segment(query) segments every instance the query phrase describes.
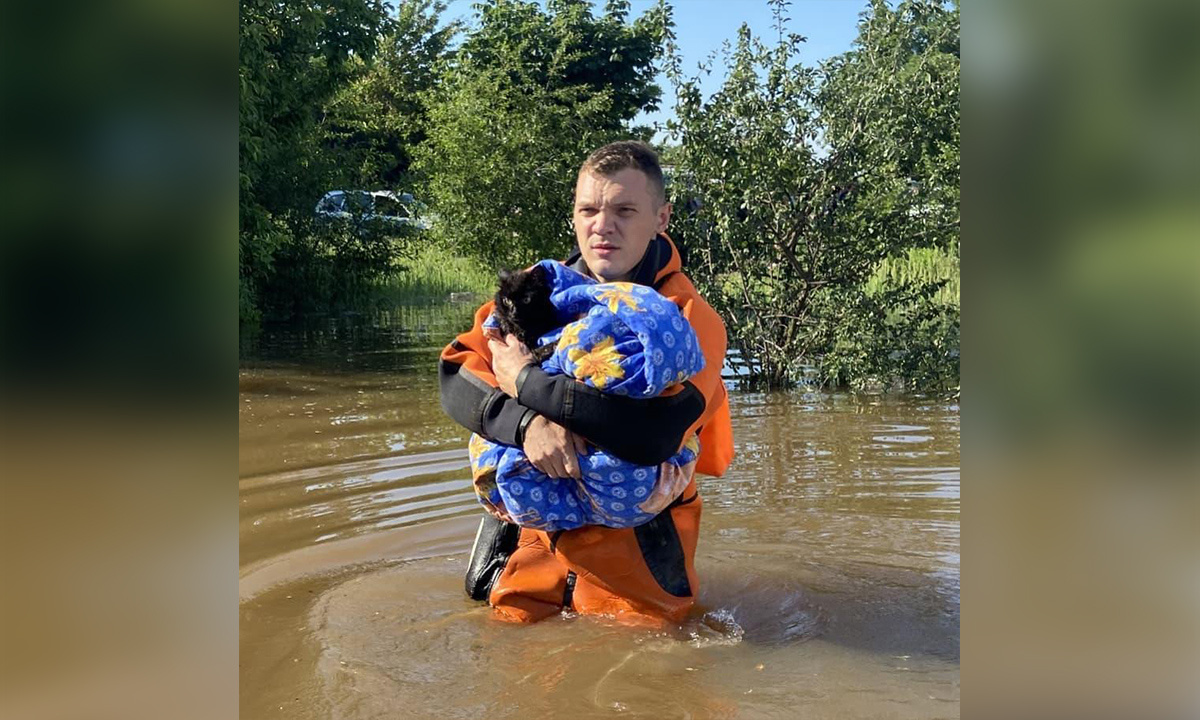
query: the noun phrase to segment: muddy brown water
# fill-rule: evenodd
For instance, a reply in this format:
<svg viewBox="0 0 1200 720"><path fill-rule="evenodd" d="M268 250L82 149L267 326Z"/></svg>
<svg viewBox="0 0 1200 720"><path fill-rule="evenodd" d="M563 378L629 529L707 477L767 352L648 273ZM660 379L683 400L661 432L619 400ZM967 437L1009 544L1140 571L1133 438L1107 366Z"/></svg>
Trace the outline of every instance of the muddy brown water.
<svg viewBox="0 0 1200 720"><path fill-rule="evenodd" d="M270 329L244 343L240 383L240 698L242 718L577 718L951 718L959 715L959 414L957 405L930 399L797 392L731 394L737 457L726 477L698 479L705 502L697 564L701 585L697 608L684 623L659 630L630 628L606 619L565 615L530 627L502 624L462 593L462 572L480 513L470 490L465 433L440 411L434 362L441 345L471 318L469 305L405 308L367 320L313 322L306 328Z"/></svg>

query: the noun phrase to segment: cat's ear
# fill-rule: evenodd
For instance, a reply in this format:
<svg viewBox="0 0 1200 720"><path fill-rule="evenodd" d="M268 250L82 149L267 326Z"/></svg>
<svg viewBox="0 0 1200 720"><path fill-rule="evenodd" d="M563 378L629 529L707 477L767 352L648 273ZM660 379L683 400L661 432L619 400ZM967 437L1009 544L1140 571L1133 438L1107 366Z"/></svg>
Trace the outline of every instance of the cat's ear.
<svg viewBox="0 0 1200 720"><path fill-rule="evenodd" d="M500 269L498 272L498 278L501 283L508 281L514 273L506 269Z"/></svg>

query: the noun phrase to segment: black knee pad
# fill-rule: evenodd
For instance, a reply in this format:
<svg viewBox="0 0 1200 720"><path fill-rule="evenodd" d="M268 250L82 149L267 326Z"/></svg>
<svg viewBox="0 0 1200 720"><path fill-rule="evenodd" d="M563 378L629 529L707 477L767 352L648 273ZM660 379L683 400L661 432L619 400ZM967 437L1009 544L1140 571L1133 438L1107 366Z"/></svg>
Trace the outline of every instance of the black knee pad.
<svg viewBox="0 0 1200 720"><path fill-rule="evenodd" d="M501 521L489 515L485 515L481 520L471 552L465 579L465 591L472 600L486 601L495 582L503 570L510 556L516 549L520 532L518 525Z"/></svg>

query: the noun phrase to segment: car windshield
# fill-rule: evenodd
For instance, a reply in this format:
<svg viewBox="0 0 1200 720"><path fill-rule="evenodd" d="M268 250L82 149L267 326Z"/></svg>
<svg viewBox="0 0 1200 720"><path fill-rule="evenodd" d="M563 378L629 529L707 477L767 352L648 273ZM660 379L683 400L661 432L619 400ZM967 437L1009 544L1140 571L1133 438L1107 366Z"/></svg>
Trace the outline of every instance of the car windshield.
<svg viewBox="0 0 1200 720"><path fill-rule="evenodd" d="M334 212L342 210L342 204L344 199L344 195L339 193L322 199L318 210L326 212Z"/></svg>

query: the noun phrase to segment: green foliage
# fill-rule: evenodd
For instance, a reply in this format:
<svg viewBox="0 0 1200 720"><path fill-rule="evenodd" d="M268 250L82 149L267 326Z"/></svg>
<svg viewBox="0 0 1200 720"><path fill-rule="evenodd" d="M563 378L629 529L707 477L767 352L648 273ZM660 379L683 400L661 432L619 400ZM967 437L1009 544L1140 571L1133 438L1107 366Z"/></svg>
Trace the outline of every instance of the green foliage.
<svg viewBox="0 0 1200 720"><path fill-rule="evenodd" d="M841 227L841 216L829 210L847 190L838 177L824 171L811 146L818 129L814 116L815 72L795 65L802 38L787 32L773 48L763 45L742 25L735 48L726 50L729 71L722 88L706 101L701 96L698 78L682 78L675 58L668 69L676 86L678 123L668 124L681 146L677 154L679 183L673 186L673 202L680 206L692 193L702 196L704 209L696 215L677 214L674 229L687 243L694 281L726 321L732 347L738 348L750 366L752 382L772 387L788 385L798 374L797 360L805 358L812 342L812 298L832 282L853 281L856 273L864 277L872 259L883 254L850 229Z"/></svg>
<svg viewBox="0 0 1200 720"><path fill-rule="evenodd" d="M318 188L322 178L312 178L311 168L314 131L323 104L360 69L356 57L371 57L381 33L389 24L382 0L335 0L326 3L309 0L241 0L239 85L240 91L240 175L243 209L251 205L274 214L311 205L308 197L297 198L296 186Z"/></svg>
<svg viewBox="0 0 1200 720"><path fill-rule="evenodd" d="M450 56L448 45L461 28L457 22L440 26L440 16L446 6L442 0L411 0L400 5L391 33L382 38L371 63L355 58L360 71L357 78L342 88L326 106L322 124L323 143L341 176L337 187L411 189L417 182L410 174L413 150L425 140L428 120L423 97L436 85L438 64Z"/></svg>
<svg viewBox="0 0 1200 720"><path fill-rule="evenodd" d="M240 221L239 244L240 313L243 319L258 318L261 299L275 279L277 255L288 248L292 259L300 257L315 201L322 195L333 173L321 160L316 129L322 105L358 70L354 57L370 57L388 21L384 4L379 0L336 0L327 3L308 0L241 0L239 86L240 94L239 139Z"/></svg>
<svg viewBox="0 0 1200 720"><path fill-rule="evenodd" d="M896 379L914 391L958 386L959 313L958 284L960 143L959 124L959 11L940 2L907 1L893 8L883 0L874 0L863 17L854 49L824 66L825 80L818 95L825 140L852 170L859 186L858 209L889 240L889 256L877 263L868 282L843 301L844 310L832 316L833 340L824 343L820 366L828 382L861 386Z"/></svg>
<svg viewBox="0 0 1200 720"><path fill-rule="evenodd" d="M827 383L855 387L886 386L890 379L913 391L957 387L959 374L959 258L937 248L914 247L897 256L881 260L861 293L857 288L836 295L828 314L832 321L826 327L830 335L821 345L826 349L820 359L821 374Z"/></svg>
<svg viewBox="0 0 1200 720"><path fill-rule="evenodd" d="M937 304L957 307L959 303L959 259L957 255L937 248L911 247L898 256L885 258L876 267L865 287L867 295L876 295L891 290L927 283L939 283L941 287L931 300Z"/></svg>
<svg viewBox="0 0 1200 720"><path fill-rule="evenodd" d="M880 223L878 231L892 237L897 247L934 246L949 249L957 246L959 234L959 20L957 8L947 8L941 1L905 0L893 10L886 0L872 0L870 10L864 14L853 50L827 62L818 100L824 139L845 166L852 171L860 189L857 204Z"/></svg>
<svg viewBox="0 0 1200 720"><path fill-rule="evenodd" d="M667 71L676 87L678 123L671 123L680 180L671 190L676 206L697 195L704 201L699 214L678 213L672 225L687 245L695 283L727 321L731 343L750 364L749 384L780 388L798 381L803 366L816 364L825 383L860 386L901 377L913 388L940 386L957 379L957 308L935 298L949 278L919 279L896 273L897 262L918 268L907 249L926 246L958 257L957 12L935 3L906 1L893 8L878 0L863 17L854 50L815 70L797 63L803 37L786 31L785 0L773 0L779 40L768 47L742 26L735 46L726 48L729 71L720 90L705 101L696 78L683 78L673 45Z"/></svg>
<svg viewBox="0 0 1200 720"><path fill-rule="evenodd" d="M314 205L330 189L386 188L402 181L408 165L408 148L422 139L426 118L418 96L434 82L433 66L443 53L456 28L438 28L437 16L444 6L434 0L410 0L400 4L396 18L390 18L383 0L282 1L242 0L240 72L240 315L244 321L267 317L291 317L300 312L346 308L364 301L373 285L394 271L394 261L412 243L409 234L314 226Z"/></svg>
<svg viewBox="0 0 1200 720"><path fill-rule="evenodd" d="M261 307L268 317L278 319L294 318L307 313L334 312L357 309L367 304L375 286L396 274L400 257L412 252L414 230L408 228L392 229L353 224L335 224L327 226L312 226L309 231L296 236L276 252L272 281L277 290L260 299Z"/></svg>
<svg viewBox="0 0 1200 720"><path fill-rule="evenodd" d="M667 143L655 148L659 156L660 162L664 167L674 165L678 160L678 156L681 149L679 145L674 145Z"/></svg>
<svg viewBox="0 0 1200 720"><path fill-rule="evenodd" d="M402 262L394 275L374 289L372 296L377 305L387 307L406 305L445 302L452 294L461 293L469 294L475 301L490 296L495 290L497 278L496 272L471 258L463 257L433 245L424 245L413 257Z"/></svg>
<svg viewBox="0 0 1200 720"><path fill-rule="evenodd" d="M485 0L475 5L481 16L481 25L464 40L460 69L466 72L497 71L507 78L506 89L539 87L561 91L563 100L579 101L601 92L607 95L612 114L593 119L596 125L616 130L643 109L656 110L661 90L652 82L657 71L652 61L659 55L664 24L669 22L669 10L661 4L629 24L629 0L609 0L601 17L592 16L590 0L547 0L545 12L536 3L523 0Z"/></svg>
<svg viewBox="0 0 1200 720"><path fill-rule="evenodd" d="M417 166L429 179L429 199L440 219L436 230L443 242L490 265L519 266L540 258L565 255L571 246L570 204L578 165L590 150L608 141L629 136L628 122L641 110L655 108L660 91L652 82L662 34L670 19L664 5L629 23L627 0L610 0L602 17L593 17L588 0L549 0L544 11L536 3L517 0L490 0L477 4L481 25L467 35L453 62L447 66L442 85L430 94L429 141L417 151Z"/></svg>

